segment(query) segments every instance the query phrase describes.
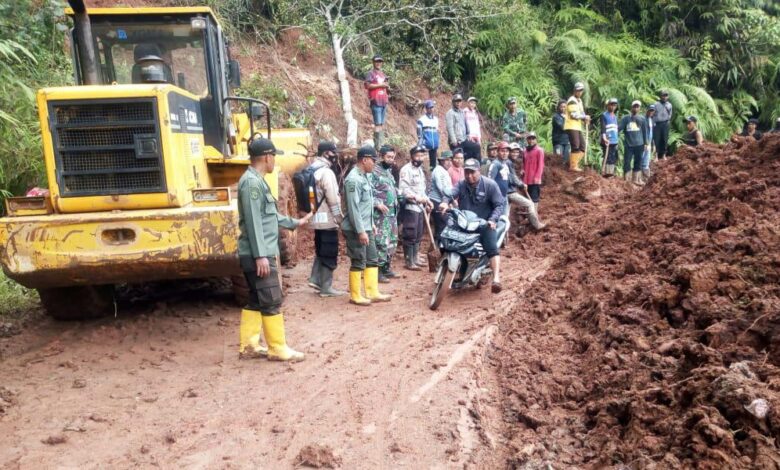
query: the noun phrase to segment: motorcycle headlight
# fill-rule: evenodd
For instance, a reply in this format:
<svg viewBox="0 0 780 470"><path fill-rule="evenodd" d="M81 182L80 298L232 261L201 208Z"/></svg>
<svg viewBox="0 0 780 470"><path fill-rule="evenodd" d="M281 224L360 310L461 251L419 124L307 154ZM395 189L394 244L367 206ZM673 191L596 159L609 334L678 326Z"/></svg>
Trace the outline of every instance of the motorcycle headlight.
<svg viewBox="0 0 780 470"><path fill-rule="evenodd" d="M480 221L478 220L474 221L470 221L472 222L468 223L468 227L467 230L471 232L477 231L479 229Z"/></svg>
<svg viewBox="0 0 780 470"><path fill-rule="evenodd" d="M469 226L468 220L463 214L459 214L457 218L457 223L459 227L465 230L468 230L468 226Z"/></svg>

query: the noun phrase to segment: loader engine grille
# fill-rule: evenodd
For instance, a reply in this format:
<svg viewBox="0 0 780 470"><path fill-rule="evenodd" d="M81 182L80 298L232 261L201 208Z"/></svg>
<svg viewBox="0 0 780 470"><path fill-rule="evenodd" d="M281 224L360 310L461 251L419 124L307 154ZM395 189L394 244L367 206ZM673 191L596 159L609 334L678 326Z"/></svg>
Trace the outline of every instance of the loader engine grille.
<svg viewBox="0 0 780 470"><path fill-rule="evenodd" d="M135 99L109 100L58 101L49 103L50 124L56 160L56 174L62 197L80 196L111 195L162 192L166 190L159 125L155 98L136 98Z"/></svg>

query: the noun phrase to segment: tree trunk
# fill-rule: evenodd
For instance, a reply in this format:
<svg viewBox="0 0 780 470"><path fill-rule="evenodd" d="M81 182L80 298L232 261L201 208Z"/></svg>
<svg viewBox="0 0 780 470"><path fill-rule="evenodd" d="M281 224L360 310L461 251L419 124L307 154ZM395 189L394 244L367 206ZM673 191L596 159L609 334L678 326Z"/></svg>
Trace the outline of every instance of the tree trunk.
<svg viewBox="0 0 780 470"><path fill-rule="evenodd" d="M337 71L337 75L339 82L342 101L342 109L347 126L347 145L355 149L358 145L358 125L353 115L352 108L350 87L348 81L343 57L342 38L340 35L333 33L331 35L333 46L333 50L336 62Z"/></svg>

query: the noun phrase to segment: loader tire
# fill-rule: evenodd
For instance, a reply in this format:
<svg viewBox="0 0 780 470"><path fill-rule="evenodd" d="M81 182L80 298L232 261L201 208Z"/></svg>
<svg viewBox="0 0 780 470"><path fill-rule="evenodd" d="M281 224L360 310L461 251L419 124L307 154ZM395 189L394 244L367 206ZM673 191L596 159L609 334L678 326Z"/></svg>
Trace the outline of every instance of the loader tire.
<svg viewBox="0 0 780 470"><path fill-rule="evenodd" d="M114 291L114 285L101 285L99 286L78 286L38 289L38 293L42 304L48 315L58 320L69 321L93 319L115 314Z"/></svg>
<svg viewBox="0 0 780 470"><path fill-rule="evenodd" d="M284 173L280 173L278 181L279 187L279 194L278 207L281 213L293 218L297 218L298 212L294 189L290 176ZM279 233L279 247L281 264L286 267L290 268L295 266L298 260L297 245L297 233L286 229L280 228Z"/></svg>

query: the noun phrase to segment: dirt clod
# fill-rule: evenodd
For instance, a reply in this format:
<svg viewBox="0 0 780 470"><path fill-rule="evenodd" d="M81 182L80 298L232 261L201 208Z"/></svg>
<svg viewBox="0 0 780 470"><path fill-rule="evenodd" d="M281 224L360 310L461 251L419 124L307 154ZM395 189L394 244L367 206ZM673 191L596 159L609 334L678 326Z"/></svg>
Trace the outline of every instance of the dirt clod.
<svg viewBox="0 0 780 470"><path fill-rule="evenodd" d="M68 440L67 436L63 434L59 434L55 435L52 435L42 440L41 442L47 445L57 445L66 443Z"/></svg>
<svg viewBox="0 0 780 470"><path fill-rule="evenodd" d="M342 458L336 455L331 447L327 445L317 444L311 444L303 447L299 453L295 460L295 465L297 465L314 468L339 468L342 463Z"/></svg>

